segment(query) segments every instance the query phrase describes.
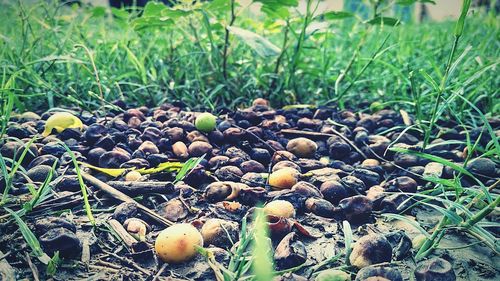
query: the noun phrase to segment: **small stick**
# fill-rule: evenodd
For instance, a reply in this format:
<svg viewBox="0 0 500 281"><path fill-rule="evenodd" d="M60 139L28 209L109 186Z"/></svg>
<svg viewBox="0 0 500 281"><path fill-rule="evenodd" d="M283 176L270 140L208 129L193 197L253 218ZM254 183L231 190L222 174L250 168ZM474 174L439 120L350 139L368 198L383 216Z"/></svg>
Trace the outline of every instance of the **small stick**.
<svg viewBox="0 0 500 281"><path fill-rule="evenodd" d="M139 195L152 193L167 194L174 192L174 186L172 182L140 182L124 181L126 182L120 181L110 181L106 183L119 191L120 191L130 196L135 196Z"/></svg>
<svg viewBox="0 0 500 281"><path fill-rule="evenodd" d="M285 134L301 136L306 136L312 138L317 138L319 139L324 138L328 138L333 136L337 136L341 138L343 141L347 143L359 153L364 159L368 159L368 158L356 145L343 135L339 132L332 128L331 129L334 134L333 134L314 132L305 131L292 129L283 129L282 128L281 133Z"/></svg>
<svg viewBox="0 0 500 281"><path fill-rule="evenodd" d="M170 226L174 224L173 222L164 218L155 212L143 205L137 202L127 195L104 182L87 173L83 172L81 174L84 179L96 187L108 194L112 197L126 203L133 203L145 214L159 223L165 226Z"/></svg>
<svg viewBox="0 0 500 281"><path fill-rule="evenodd" d="M34 265L28 253L25 253L26 259L31 270L33 275L33 277L35 281L39 281L40 280L39 277L38 269Z"/></svg>
<svg viewBox="0 0 500 281"><path fill-rule="evenodd" d="M158 278L164 271L168 265L168 263L164 263L158 271L154 276L152 280L150 281L156 281Z"/></svg>
<svg viewBox="0 0 500 281"><path fill-rule="evenodd" d="M133 248L132 247L137 241L134 237L130 235L127 231L122 225L121 223L114 219L110 219L108 222L109 225L122 240L129 249L133 252Z"/></svg>

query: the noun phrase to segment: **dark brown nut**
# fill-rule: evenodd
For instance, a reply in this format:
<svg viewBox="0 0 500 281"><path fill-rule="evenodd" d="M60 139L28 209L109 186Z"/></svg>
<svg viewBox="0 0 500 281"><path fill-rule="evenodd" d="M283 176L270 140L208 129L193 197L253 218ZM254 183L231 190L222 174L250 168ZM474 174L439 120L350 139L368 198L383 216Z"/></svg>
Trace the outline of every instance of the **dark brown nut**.
<svg viewBox="0 0 500 281"><path fill-rule="evenodd" d="M301 137L298 138L296 138L289 141L286 147L287 151L288 151L292 153L298 157L305 158L313 158L318 148L317 144L313 141L309 139Z"/></svg>
<svg viewBox="0 0 500 281"><path fill-rule="evenodd" d="M158 128L154 127L149 127L145 128L141 136L139 137L144 141L152 141L150 142L156 143L162 138L163 134Z"/></svg>
<svg viewBox="0 0 500 281"><path fill-rule="evenodd" d="M428 260L423 261L418 264L415 270L414 274L417 281L429 281L433 280L448 281L456 281L456 276L453 270L451 263L441 258L434 257Z"/></svg>
<svg viewBox="0 0 500 281"><path fill-rule="evenodd" d="M37 182L44 182L47 178L51 171L52 171L52 177L52 178L56 178L58 176L56 171L53 171L51 166L43 165L39 165L32 168L27 171L27 175L32 181Z"/></svg>
<svg viewBox="0 0 500 281"><path fill-rule="evenodd" d="M233 191L231 184L232 183L226 182L216 182L209 184L206 188L205 193L205 197L208 202L219 202L225 200Z"/></svg>
<svg viewBox="0 0 500 281"><path fill-rule="evenodd" d="M342 212L348 221L363 221L367 219L370 215L372 211L373 207L372 201L365 196L361 195L357 195L343 199L339 202L339 207L341 208Z"/></svg>
<svg viewBox="0 0 500 281"><path fill-rule="evenodd" d="M320 191L325 199L329 201L334 204L338 204L342 199L346 198L350 195L349 194L346 188L338 181L328 181L323 183L320 187Z"/></svg>
<svg viewBox="0 0 500 281"><path fill-rule="evenodd" d="M138 212L137 204L135 203L122 203L116 207L112 217L118 221L123 224L128 218L131 218L136 216Z"/></svg>
<svg viewBox="0 0 500 281"><path fill-rule="evenodd" d="M301 171L300 166L291 161L280 161L273 166L272 171L273 172L274 172L280 169L285 168L292 168L298 171Z"/></svg>
<svg viewBox="0 0 500 281"><path fill-rule="evenodd" d="M395 231L387 233L384 233L384 235L391 245L393 249L393 256L395 260L402 260L408 256L413 245L412 244L412 240L406 235L405 231L401 230L397 231Z"/></svg>
<svg viewBox="0 0 500 281"><path fill-rule="evenodd" d="M355 281L404 281L400 272L397 268L393 268L387 265L371 265L373 266L364 267L357 273Z"/></svg>
<svg viewBox="0 0 500 281"><path fill-rule="evenodd" d="M245 109L243 110L237 110L234 115L233 118L237 121L245 120L249 122L252 125L258 125L262 120L262 118L255 112L250 109Z"/></svg>
<svg viewBox="0 0 500 281"><path fill-rule="evenodd" d="M361 180L365 185L368 188L377 184L380 182L380 177L378 173L365 169L361 169L359 168L354 170L353 175L355 177Z"/></svg>
<svg viewBox="0 0 500 281"><path fill-rule="evenodd" d="M207 142L201 141L195 141L189 145L188 151L190 156L193 157L199 157L205 154L211 154L213 148L211 144Z"/></svg>
<svg viewBox="0 0 500 281"><path fill-rule="evenodd" d="M189 154L187 146L182 142L180 141L176 141L172 146L172 150L175 156L181 159L185 159L189 157Z"/></svg>
<svg viewBox="0 0 500 281"><path fill-rule="evenodd" d="M253 106L264 106L269 107L269 101L265 99L261 98L257 98L253 100L252 105Z"/></svg>
<svg viewBox="0 0 500 281"><path fill-rule="evenodd" d="M334 136L332 137L331 137L327 140L327 144L329 148L329 152L330 156L334 159L341 159L346 156L351 152L351 148L349 144L345 143L340 137Z"/></svg>
<svg viewBox="0 0 500 281"><path fill-rule="evenodd" d="M211 218L206 221L203 225L200 232L203 238L205 246L213 245L219 247L227 249L231 247L232 243L236 243L238 239L238 229L239 231L238 223L231 221L224 220L215 218Z"/></svg>
<svg viewBox="0 0 500 281"><path fill-rule="evenodd" d="M246 184L251 187L257 187L264 186L266 182L266 179L261 175L263 174L259 173L249 172L250 173L246 173L242 176L241 181L242 183Z"/></svg>
<svg viewBox="0 0 500 281"><path fill-rule="evenodd" d="M224 151L224 155L230 158L233 158L238 157L243 159L244 160L250 160L250 158L248 154L242 150L236 147L232 146L232 147L227 148L225 152Z"/></svg>
<svg viewBox="0 0 500 281"><path fill-rule="evenodd" d="M57 157L61 157L66 151L65 147L59 142L57 141L51 141L43 146L40 150L40 151L42 155L46 155L48 154L53 155Z"/></svg>
<svg viewBox="0 0 500 281"><path fill-rule="evenodd" d="M208 144L209 140L208 137L203 134L199 131L195 130L196 131L192 131L187 134L186 139L190 142L200 141L207 142Z"/></svg>
<svg viewBox="0 0 500 281"><path fill-rule="evenodd" d="M414 193L417 191L418 183L413 179L407 176L402 176L397 178L396 178L387 182L383 187L384 187L386 191L391 192L395 192L399 191L407 193Z"/></svg>
<svg viewBox="0 0 500 281"><path fill-rule="evenodd" d="M234 181L236 182L240 180L240 179L243 175L243 173L238 167L234 166L224 166L215 171L214 175L220 180L227 181Z"/></svg>
<svg viewBox="0 0 500 281"><path fill-rule="evenodd" d="M382 200L379 207L384 213L398 213L410 206L414 201L415 200L408 200L408 196L404 194L391 194L382 199Z"/></svg>
<svg viewBox="0 0 500 281"><path fill-rule="evenodd" d="M229 157L220 155L219 155L212 157L208 162L209 168L216 169L222 166L226 165L229 160Z"/></svg>
<svg viewBox="0 0 500 281"><path fill-rule="evenodd" d="M121 164L122 164L130 160L131 158L130 154L124 150L122 149L116 148L112 151L106 152L100 156L99 161L99 167L106 168L119 168Z"/></svg>
<svg viewBox="0 0 500 281"><path fill-rule="evenodd" d="M261 148L253 148L250 154L252 159L267 166L269 163L271 159L271 155L268 150Z"/></svg>
<svg viewBox="0 0 500 281"><path fill-rule="evenodd" d="M273 156L271 160L274 164L278 163L282 161L294 161L298 158L292 153L287 151L281 150L283 151L276 151Z"/></svg>
<svg viewBox="0 0 500 281"><path fill-rule="evenodd" d="M134 158L136 159L132 159L120 165L120 168L138 168L136 169L146 168L150 166L150 164L146 159L140 158Z"/></svg>
<svg viewBox="0 0 500 281"><path fill-rule="evenodd" d="M100 124L96 123L92 124L93 125L88 126L83 135L84 138L89 145L93 145L97 140L104 136L108 134L108 129L104 126Z"/></svg>
<svg viewBox="0 0 500 281"><path fill-rule="evenodd" d="M55 184L55 188L60 191L69 191L73 192L80 191L81 189L79 181L77 175L65 175L60 178L60 180Z"/></svg>
<svg viewBox="0 0 500 281"><path fill-rule="evenodd" d="M261 173L266 172L266 168L260 163L254 160L250 160L243 162L240 167L243 173L247 173L251 172L256 173Z"/></svg>
<svg viewBox="0 0 500 281"><path fill-rule="evenodd" d="M285 150L284 146L280 143L276 141L272 140L266 140L266 143L272 148L271 151L271 152L278 151L285 151ZM291 158L289 158L285 160L289 160Z"/></svg>
<svg viewBox="0 0 500 281"><path fill-rule="evenodd" d="M138 128L140 127L142 121L138 117L132 116L127 122L128 127L137 129Z"/></svg>
<svg viewBox="0 0 500 281"><path fill-rule="evenodd" d="M316 119L312 119L304 117L305 118L300 118L297 122L297 127L300 129L313 129L315 130L320 127L322 123L321 120Z"/></svg>
<svg viewBox="0 0 500 281"><path fill-rule="evenodd" d="M171 221L177 222L185 218L189 213L188 209L186 207L181 200L177 199L173 199L159 205L158 205L157 209L159 214L163 217Z"/></svg>
<svg viewBox="0 0 500 281"><path fill-rule="evenodd" d="M95 165L99 165L99 159L103 154L107 152L105 149L98 147L100 148L94 148L89 151L87 155L87 159L89 163L90 164Z"/></svg>
<svg viewBox="0 0 500 281"><path fill-rule="evenodd" d="M336 210L332 203L326 200L318 198L308 198L305 202L305 206L307 211L322 217L332 218L336 214Z"/></svg>
<svg viewBox="0 0 500 281"><path fill-rule="evenodd" d="M182 128L176 127L172 127L174 128L170 128L164 129L164 131L165 135L174 143L178 141L182 141L184 139L185 135L184 131Z"/></svg>
<svg viewBox="0 0 500 281"><path fill-rule="evenodd" d="M406 168L414 166L418 166L420 163L420 159L418 156L410 154L402 153L399 152L394 155L394 162L395 164Z"/></svg>
<svg viewBox="0 0 500 281"><path fill-rule="evenodd" d="M352 265L360 269L371 265L386 262L390 262L392 258L392 249L391 245L387 239L383 235L379 234L370 234L362 237L353 245L352 251L349 257L349 260Z"/></svg>
<svg viewBox="0 0 500 281"><path fill-rule="evenodd" d="M81 254L82 249L82 245L75 233L63 227L58 227L49 230L39 237L40 243L46 253L51 256L58 251L61 257L68 258L79 258Z"/></svg>
<svg viewBox="0 0 500 281"><path fill-rule="evenodd" d="M224 139L227 143L237 143L242 140L246 137L246 132L243 130L238 128L232 127L223 131Z"/></svg>
<svg viewBox="0 0 500 281"><path fill-rule="evenodd" d="M297 160L296 159L295 163L300 166L302 171L305 172L307 172L313 170L321 169L326 167L326 164L319 160L309 159L301 158Z"/></svg>
<svg viewBox="0 0 500 281"><path fill-rule="evenodd" d="M145 154L157 154L159 153L159 149L158 148L153 142L149 141L145 141L139 146L138 150L142 151Z"/></svg>
<svg viewBox="0 0 500 281"><path fill-rule="evenodd" d="M350 195L360 194L364 194L366 190L366 186L363 181L354 176L349 175L341 179L341 183L345 186Z"/></svg>
<svg viewBox="0 0 500 281"><path fill-rule="evenodd" d="M474 174L477 174L485 176L494 177L495 175L495 161L494 163L491 159L485 158L477 158L467 163L467 170Z"/></svg>
<svg viewBox="0 0 500 281"><path fill-rule="evenodd" d="M97 140L94 144L95 147L101 147L108 151L112 149L115 145L115 141L113 139L110 135L106 135Z"/></svg>
<svg viewBox="0 0 500 281"><path fill-rule="evenodd" d="M373 208L379 210L380 208L380 204L385 197L386 195L383 193L385 192L384 188L379 185L374 185L367 191L366 196L369 199L373 202Z"/></svg>
<svg viewBox="0 0 500 281"><path fill-rule="evenodd" d="M74 233L76 233L76 227L74 223L70 221L63 218L55 217L48 217L44 218L35 220L34 225L35 223L35 230L37 234L42 235L42 234L47 232L51 229L62 227L67 229Z"/></svg>
<svg viewBox="0 0 500 281"><path fill-rule="evenodd" d="M307 253L304 244L297 239L297 235L293 232L291 232L284 237L280 242L276 248L274 255L274 259L276 263L277 268L281 270L290 268L298 266L304 263L307 259Z"/></svg>
<svg viewBox="0 0 500 281"><path fill-rule="evenodd" d="M302 195L306 197L315 197L320 198L323 196L320 192L315 186L310 183L304 181L300 181L293 185L291 189L295 192Z"/></svg>
<svg viewBox="0 0 500 281"><path fill-rule="evenodd" d="M124 114L124 121L126 121L126 122L133 117L135 117L139 119L141 121L145 121L146 119L143 112L138 109L128 109Z"/></svg>

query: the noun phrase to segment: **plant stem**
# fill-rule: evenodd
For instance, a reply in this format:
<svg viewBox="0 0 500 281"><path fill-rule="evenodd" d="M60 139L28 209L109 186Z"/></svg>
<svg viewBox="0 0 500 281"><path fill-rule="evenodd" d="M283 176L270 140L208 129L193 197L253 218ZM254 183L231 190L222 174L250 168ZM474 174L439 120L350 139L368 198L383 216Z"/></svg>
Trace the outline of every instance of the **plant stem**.
<svg viewBox="0 0 500 281"><path fill-rule="evenodd" d="M487 206L463 223L460 225L466 228L470 228L480 221L498 207L500 203L500 196L499 196L492 202Z"/></svg>
<svg viewBox="0 0 500 281"><path fill-rule="evenodd" d="M226 81L227 79L227 54L229 46L229 39L230 33L228 28L226 27L223 54L223 76ZM229 27L233 25L236 18L235 15L235 0L231 0L231 16L230 21L228 25Z"/></svg>
<svg viewBox="0 0 500 281"><path fill-rule="evenodd" d="M267 96L268 99L270 97L276 85L276 81L278 80L278 74L280 65L283 57L286 51L286 49L288 41L288 36L289 28L288 21L286 27L285 25L285 30L283 42L281 52L276 61L274 71L275 76L271 78L271 84L270 84Z"/></svg>

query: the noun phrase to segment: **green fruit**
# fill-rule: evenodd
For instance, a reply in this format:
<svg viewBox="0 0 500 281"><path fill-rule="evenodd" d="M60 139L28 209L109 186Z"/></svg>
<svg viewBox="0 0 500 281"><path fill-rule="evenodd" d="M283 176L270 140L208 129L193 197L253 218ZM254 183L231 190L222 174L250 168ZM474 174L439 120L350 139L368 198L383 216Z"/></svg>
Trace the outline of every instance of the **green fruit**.
<svg viewBox="0 0 500 281"><path fill-rule="evenodd" d="M380 102L376 101L374 102L370 105L370 109L373 113L376 112L380 111L380 110L384 109L384 105Z"/></svg>
<svg viewBox="0 0 500 281"><path fill-rule="evenodd" d="M216 117L210 113L206 112L201 114L196 118L195 122L195 126L198 130L206 133L210 132L214 130L216 126Z"/></svg>
<svg viewBox="0 0 500 281"><path fill-rule="evenodd" d="M318 275L316 276L315 281L350 281L351 279L349 274L340 270L328 269L326 270L320 271Z"/></svg>

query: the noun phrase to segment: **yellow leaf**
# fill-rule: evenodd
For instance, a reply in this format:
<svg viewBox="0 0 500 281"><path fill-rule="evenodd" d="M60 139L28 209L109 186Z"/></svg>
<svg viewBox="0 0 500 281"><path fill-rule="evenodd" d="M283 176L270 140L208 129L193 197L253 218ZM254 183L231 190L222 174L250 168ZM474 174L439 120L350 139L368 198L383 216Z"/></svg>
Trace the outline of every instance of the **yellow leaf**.
<svg viewBox="0 0 500 281"><path fill-rule="evenodd" d="M58 133L62 132L65 128L77 128L81 130L83 128L83 124L81 120L77 117L70 113L66 112L58 112L48 118L45 124L45 128L42 134L45 138L46 137L51 134L54 128Z"/></svg>
<svg viewBox="0 0 500 281"><path fill-rule="evenodd" d="M102 168L91 165L87 163L79 162L78 163L92 169L108 175L113 177L117 177L129 171L134 170L134 168L127 168L129 169L123 168Z"/></svg>

